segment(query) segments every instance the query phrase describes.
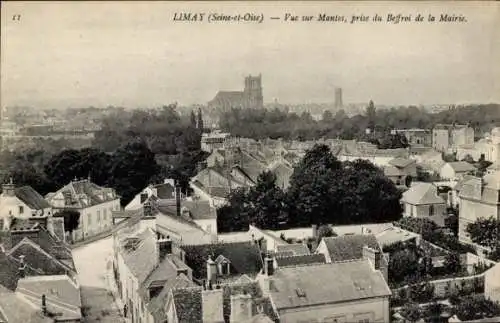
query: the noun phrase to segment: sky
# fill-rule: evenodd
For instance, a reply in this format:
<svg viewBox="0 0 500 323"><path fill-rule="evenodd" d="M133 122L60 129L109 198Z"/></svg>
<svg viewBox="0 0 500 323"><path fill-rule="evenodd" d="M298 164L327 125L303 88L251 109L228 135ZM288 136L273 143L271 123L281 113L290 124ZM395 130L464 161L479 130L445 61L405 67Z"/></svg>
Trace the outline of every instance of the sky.
<svg viewBox="0 0 500 323"><path fill-rule="evenodd" d="M242 90L244 76L262 73L264 102L277 101L290 104L334 102L334 87L342 87L344 103L373 102L390 105L500 102L500 2L317 2L313 3L289 2L262 3L200 2L16 2L1 2L1 106L23 105L58 108L96 106L151 107L176 102L182 105L205 104L220 90ZM287 12L293 15L345 15L349 21L352 15L372 16L377 13L385 19L388 14L422 14L426 20L420 23L372 23L286 22L282 19ZM210 13L236 14L254 13L265 17L263 23L210 23L205 20ZM443 13L467 16L467 23L430 23L426 21L429 13L438 16ZM173 22L174 13L206 13L204 22ZM281 20L269 20L270 16L280 16Z"/></svg>

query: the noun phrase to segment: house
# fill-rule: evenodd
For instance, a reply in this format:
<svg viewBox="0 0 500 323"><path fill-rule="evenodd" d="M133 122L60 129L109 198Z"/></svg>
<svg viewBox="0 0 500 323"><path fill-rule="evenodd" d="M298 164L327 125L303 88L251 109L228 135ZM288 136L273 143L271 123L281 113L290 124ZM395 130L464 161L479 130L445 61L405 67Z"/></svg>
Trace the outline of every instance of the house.
<svg viewBox="0 0 500 323"><path fill-rule="evenodd" d="M437 187L431 183L418 182L420 183L415 183L405 192L404 192L401 200L404 210L404 216L423 218L428 218L440 226L444 226L444 220L446 216L446 202L438 193Z"/></svg>
<svg viewBox="0 0 500 323"><path fill-rule="evenodd" d="M388 263L375 236L371 234L366 234L362 235L348 235L336 237L327 237L322 239L314 253L323 254L327 263L343 262L352 260L367 259L372 263L376 270L380 270L384 278L388 281Z"/></svg>
<svg viewBox="0 0 500 323"><path fill-rule="evenodd" d="M452 190L452 199L453 203L452 206L458 208L459 208L460 202L460 197L459 199L460 192L463 188L464 184L471 179L476 178L476 176L472 175L465 175L457 181Z"/></svg>
<svg viewBox="0 0 500 323"><path fill-rule="evenodd" d="M379 244L382 248L392 245L399 242L406 243L411 243L415 245L419 245L421 240L421 236L413 232L405 230L401 228L393 226L382 231L376 234L375 235L377 240Z"/></svg>
<svg viewBox="0 0 500 323"><path fill-rule="evenodd" d="M175 200L176 188L173 179L165 179L164 183L161 184L149 185L138 194L125 206L125 210L136 210L141 208L147 200L154 196L156 200L167 200L165 201Z"/></svg>
<svg viewBox="0 0 500 323"><path fill-rule="evenodd" d="M223 148L227 142L230 138L230 134L228 133L223 133L219 131L215 131L211 133L206 133L202 134L201 143L201 149L204 151L208 152L212 152L217 149Z"/></svg>
<svg viewBox="0 0 500 323"><path fill-rule="evenodd" d="M82 318L82 306L80 292L80 287L77 282L65 275L56 275L54 276L42 276L26 277L19 280L16 290L16 293L29 302L33 306L43 313L48 316L53 316L55 322L80 322Z"/></svg>
<svg viewBox="0 0 500 323"><path fill-rule="evenodd" d="M432 145L435 150L442 152L446 152L450 149L455 149L460 146L467 145L472 145L474 142L474 129L468 125L448 124L438 124L433 128L432 133Z"/></svg>
<svg viewBox="0 0 500 323"><path fill-rule="evenodd" d="M467 225L476 221L480 218L487 218L492 217L496 219L500 219L500 172L496 172L491 174L486 175L482 178L475 177L470 179L463 184L459 194L460 201L459 212L459 239L464 242L470 242L466 229Z"/></svg>
<svg viewBox="0 0 500 323"><path fill-rule="evenodd" d="M484 293L485 297L495 302L500 302L500 263L497 263L491 268L486 271L484 275L485 279L485 284L484 282L485 289Z"/></svg>
<svg viewBox="0 0 500 323"><path fill-rule="evenodd" d="M156 235L152 230L147 229L134 236L127 236L115 235L114 239L115 249L115 269L117 273L117 284L119 293L123 303L127 305L129 316L134 323L144 319L148 315L145 309L145 303L139 292L140 288L153 270L158 266L159 258Z"/></svg>
<svg viewBox="0 0 500 323"><path fill-rule="evenodd" d="M411 180L417 176L416 161L411 159L399 158L394 158L389 161L387 166L384 167L384 174L392 181L397 185L406 185L408 188Z"/></svg>
<svg viewBox="0 0 500 323"><path fill-rule="evenodd" d="M120 199L114 189L101 187L93 183L87 179L82 180L76 180L71 182L56 192L47 194L46 198L55 211L60 210L71 210L80 213L79 223L77 228L72 233L72 239L74 242L83 240L102 232L110 229L113 223L112 212L120 210Z"/></svg>
<svg viewBox="0 0 500 323"><path fill-rule="evenodd" d="M20 295L0 285L0 322L4 323L17 322L42 323L53 323L54 320L43 314L42 310L34 306Z"/></svg>
<svg viewBox="0 0 500 323"><path fill-rule="evenodd" d="M177 210L177 205L167 204L159 205L155 211L156 226L155 230L159 235L164 238L168 236L175 242L179 244L205 244L217 241L217 233L216 210L208 201L189 201L180 201L179 210Z"/></svg>
<svg viewBox="0 0 500 323"><path fill-rule="evenodd" d="M275 268L274 269L272 259L266 257L264 270L257 279L265 296L269 297L278 315L281 322L386 322L390 321L389 300L391 292L382 273L374 268L374 263L364 259L322 264L314 264Z"/></svg>
<svg viewBox="0 0 500 323"><path fill-rule="evenodd" d="M458 180L468 174L470 174L476 171L476 168L472 165L464 161L460 161L456 162L449 162L444 164L441 168L439 173L441 178L445 180Z"/></svg>
<svg viewBox="0 0 500 323"><path fill-rule="evenodd" d="M215 243L200 245L180 245L175 254L179 256L193 271L193 280L198 281L205 279L207 275L208 264L213 265L217 270L211 273L218 283L229 282L233 282L241 278L242 276L251 278L256 276L262 268L262 261L261 252L257 243L251 242L237 242L235 243Z"/></svg>
<svg viewBox="0 0 500 323"><path fill-rule="evenodd" d="M196 323L208 322L247 323L254 322L259 323L279 322L276 312L274 310L269 297L265 296L258 283L250 281L244 281L227 284L210 284L204 287L171 289L171 302L167 303L167 307L166 314L168 322L179 323L189 322Z"/></svg>
<svg viewBox="0 0 500 323"><path fill-rule="evenodd" d="M53 211L51 205L37 192L29 186L16 187L12 180L8 183L2 185L2 194L0 194L0 217L3 223L2 230L9 230L11 224L14 219L29 219L37 222L46 227L51 225Z"/></svg>

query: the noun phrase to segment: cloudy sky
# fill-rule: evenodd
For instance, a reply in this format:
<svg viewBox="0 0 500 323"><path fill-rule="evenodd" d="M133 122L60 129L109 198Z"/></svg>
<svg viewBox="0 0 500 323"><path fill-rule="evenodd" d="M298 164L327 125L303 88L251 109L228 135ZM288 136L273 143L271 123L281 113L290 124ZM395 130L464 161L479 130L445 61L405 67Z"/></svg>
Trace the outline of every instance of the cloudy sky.
<svg viewBox="0 0 500 323"><path fill-rule="evenodd" d="M262 73L265 101L278 100L285 103L333 102L335 86L343 88L345 102L366 102L371 99L380 104L412 104L500 102L500 2L454 2L432 3L406 2L337 2L308 4L279 2L275 3L175 3L153 2L66 3L46 2L34 3L2 2L1 23L1 105L28 105L49 107L122 105L130 107L159 105L176 101L181 104L206 103L220 90L238 90L242 88L244 75ZM464 14L468 23L371 23L353 24L347 23L293 22L270 20L270 16L283 16L287 13L316 16L321 13L344 15L349 18L353 14L372 15L378 12L384 19L388 13L417 15ZM250 13L264 14L264 23L199 23L173 22L175 12L240 14ZM20 14L20 20L12 20L13 15Z"/></svg>

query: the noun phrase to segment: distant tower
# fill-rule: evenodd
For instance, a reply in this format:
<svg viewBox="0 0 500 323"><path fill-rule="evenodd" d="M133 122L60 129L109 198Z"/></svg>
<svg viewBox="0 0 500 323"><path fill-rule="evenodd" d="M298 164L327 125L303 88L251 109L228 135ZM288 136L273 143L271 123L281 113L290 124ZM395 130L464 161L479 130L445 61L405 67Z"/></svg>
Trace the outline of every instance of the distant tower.
<svg viewBox="0 0 500 323"><path fill-rule="evenodd" d="M262 82L262 78L260 73L259 76L254 76L248 75L250 76L245 77L245 82L244 93L246 101L246 108L263 108L263 99Z"/></svg>
<svg viewBox="0 0 500 323"><path fill-rule="evenodd" d="M342 92L342 88L335 88L335 108L338 109L342 109L343 107Z"/></svg>

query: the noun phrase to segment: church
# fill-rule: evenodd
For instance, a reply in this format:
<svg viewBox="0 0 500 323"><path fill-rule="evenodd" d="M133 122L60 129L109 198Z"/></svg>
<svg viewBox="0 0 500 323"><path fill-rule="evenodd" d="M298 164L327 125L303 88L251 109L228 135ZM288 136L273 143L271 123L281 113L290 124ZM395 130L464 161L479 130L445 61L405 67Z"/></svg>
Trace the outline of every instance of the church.
<svg viewBox="0 0 500 323"><path fill-rule="evenodd" d="M232 108L247 108L254 109L263 108L262 79L261 74L258 76L250 76L245 77L244 90L242 91L219 91L214 98L214 99L208 102L208 107L224 111L230 110Z"/></svg>

